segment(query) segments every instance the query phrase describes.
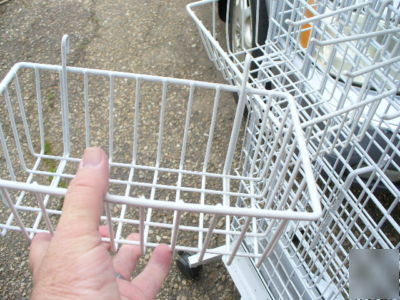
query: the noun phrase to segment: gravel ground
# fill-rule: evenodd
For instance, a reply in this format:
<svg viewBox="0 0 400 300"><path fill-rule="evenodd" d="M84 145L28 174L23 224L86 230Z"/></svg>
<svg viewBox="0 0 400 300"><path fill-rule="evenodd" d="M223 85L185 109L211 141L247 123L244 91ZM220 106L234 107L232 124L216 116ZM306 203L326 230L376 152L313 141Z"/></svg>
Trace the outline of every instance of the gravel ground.
<svg viewBox="0 0 400 300"><path fill-rule="evenodd" d="M180 0L171 2L162 1L88 0L75 1L13 0L0 6L0 77L3 78L12 65L19 61L60 64L59 47L61 36L66 32L71 36L72 51L69 57L69 65L183 78L215 82L224 82L207 57L193 22L186 13L185 6L189 1ZM196 281L185 280L174 265L157 299L237 299L239 295L223 264L219 262L204 265L200 279ZM30 274L27 263L28 245L20 233L10 232L0 239L0 299L20 299L29 296L31 288ZM186 91L172 88L168 100L166 134L163 163L175 166L179 163L179 143L181 139L186 109L186 104L180 100ZM143 164L151 164L155 157L154 143L158 126L159 102L151 99L152 92L158 93L157 87L149 87L143 93L143 102L147 101L142 113L142 127L139 156ZM115 147L115 160L130 162L131 157L126 150L132 147L130 140L131 132L123 125L132 120L134 111L126 108L132 90L119 81L118 96L115 105L115 128L119 132ZM59 141L61 130L56 124L60 121L60 116L51 112L59 110L57 99L59 90L54 77L42 77L46 131L51 132L46 141L51 154L57 154L62 150ZM102 113L107 107L107 86L100 80L92 85L91 113L93 117L93 144L107 145L108 134ZM227 141L227 135L234 113L234 102L230 95L224 95L218 115L220 119L216 133L214 155L210 161L210 168L216 170L221 169L221 156ZM78 100L83 91L79 87L80 78L70 78L70 84L77 81L75 97L71 97L71 114L77 116L76 122L71 125L74 133L71 138L74 154L79 155L85 146L82 136L83 122L79 122L78 112L81 107ZM211 121L210 94L198 92L193 108L193 124ZM187 153L187 164L193 169L200 168L199 149L203 149L207 139L201 136L201 127L192 125L193 142ZM153 220L170 223L172 216L163 211L153 213ZM196 244L193 234L182 234L178 243L185 245ZM167 233L155 229L149 233L158 243ZM28 76L20 78L26 90L33 90L33 85ZM188 215L183 217L183 222L196 226L196 216ZM125 178L126 170L110 170L115 178ZM36 120L29 115L33 133L37 132ZM4 158L0 157L2 177L7 173L4 162ZM194 186L198 183L195 178L187 178L187 186ZM136 174L137 180L147 180L150 174ZM112 185L112 193L123 193L123 188ZM168 191L161 191L158 197L168 199ZM0 210L0 218L4 219L7 213L3 206ZM120 214L121 207L112 207L114 215ZM147 253L139 266L140 270L151 253ZM161 180L172 183L177 178L167 177ZM66 171L73 172L77 165L69 165ZM128 210L126 215L134 217L135 210ZM28 100L34 96L27 93L23 97ZM34 104L27 104L27 109L35 109ZM219 245L224 239L216 239L214 244ZM134 229L125 226L123 233ZM148 193L148 190L139 190L135 193ZM56 202L54 208L59 208L60 202ZM183 194L183 198L189 199L190 195ZM55 166L47 164L47 170ZM5 113L2 106L0 113Z"/></svg>

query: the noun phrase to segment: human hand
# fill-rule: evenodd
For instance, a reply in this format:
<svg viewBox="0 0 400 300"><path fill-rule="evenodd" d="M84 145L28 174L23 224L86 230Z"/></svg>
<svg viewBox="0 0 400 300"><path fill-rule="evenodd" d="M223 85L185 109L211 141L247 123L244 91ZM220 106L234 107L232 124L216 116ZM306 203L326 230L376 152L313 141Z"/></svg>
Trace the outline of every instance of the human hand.
<svg viewBox="0 0 400 300"><path fill-rule="evenodd" d="M151 299L155 297L168 273L172 255L170 248L164 244L157 246L147 266L136 278L130 281L131 273L135 268L140 256L139 246L123 245L113 259L109 253L107 245L101 241L101 236L107 236L107 228L103 226L99 227L100 217L103 210L103 200L108 188L109 167L106 154L100 148L87 148L76 176L71 182L63 206L63 211L54 235L40 233L36 235L31 244L29 261L33 274L34 287L32 293L32 299L129 299ZM133 240L138 238L137 234L132 234L127 238Z"/></svg>

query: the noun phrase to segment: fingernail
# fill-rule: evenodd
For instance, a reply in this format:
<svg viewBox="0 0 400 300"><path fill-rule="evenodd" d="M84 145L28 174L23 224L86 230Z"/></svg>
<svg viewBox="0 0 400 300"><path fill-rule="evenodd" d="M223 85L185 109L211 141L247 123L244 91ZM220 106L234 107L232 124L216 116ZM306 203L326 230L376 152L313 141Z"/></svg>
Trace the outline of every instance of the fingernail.
<svg viewBox="0 0 400 300"><path fill-rule="evenodd" d="M102 158L102 153L100 149L96 148L87 148L84 153L82 161L82 167L96 167L100 165Z"/></svg>

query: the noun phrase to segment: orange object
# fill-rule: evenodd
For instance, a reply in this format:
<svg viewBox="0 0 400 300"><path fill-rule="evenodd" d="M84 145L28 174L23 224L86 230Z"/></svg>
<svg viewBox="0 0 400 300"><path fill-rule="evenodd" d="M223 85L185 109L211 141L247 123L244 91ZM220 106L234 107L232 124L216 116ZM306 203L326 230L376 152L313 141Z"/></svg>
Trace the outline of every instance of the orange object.
<svg viewBox="0 0 400 300"><path fill-rule="evenodd" d="M300 44L303 48L307 48L309 43L312 31L312 25L310 24L303 24L301 27L302 32L300 34ZM314 16L314 14L308 9L306 9L305 14L304 14L306 18L310 18ZM315 4L315 0L308 0L308 4L311 5ZM313 7L314 9L316 8L314 7Z"/></svg>

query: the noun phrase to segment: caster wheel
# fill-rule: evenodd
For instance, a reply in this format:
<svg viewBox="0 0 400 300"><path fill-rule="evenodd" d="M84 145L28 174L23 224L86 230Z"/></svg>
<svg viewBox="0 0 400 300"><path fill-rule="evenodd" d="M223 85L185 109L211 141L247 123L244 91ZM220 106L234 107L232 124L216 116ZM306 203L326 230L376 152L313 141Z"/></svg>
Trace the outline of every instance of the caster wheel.
<svg viewBox="0 0 400 300"><path fill-rule="evenodd" d="M189 279L194 280L199 278L202 268L202 265L192 268L189 267L189 261L188 259L190 255L189 253L183 251L179 251L178 253L179 257L180 258L176 259L176 264L182 275L187 279Z"/></svg>

